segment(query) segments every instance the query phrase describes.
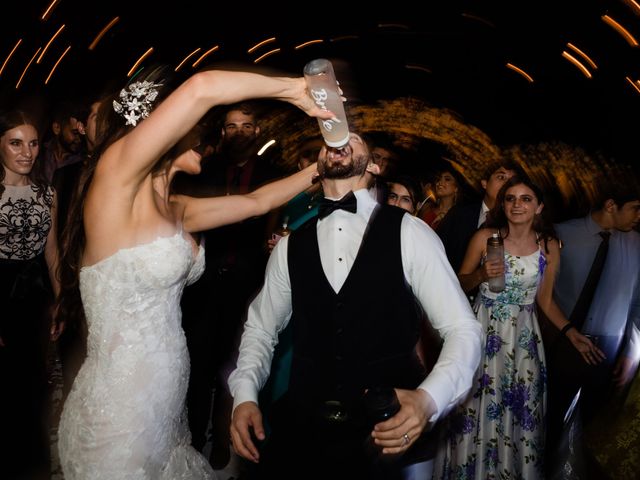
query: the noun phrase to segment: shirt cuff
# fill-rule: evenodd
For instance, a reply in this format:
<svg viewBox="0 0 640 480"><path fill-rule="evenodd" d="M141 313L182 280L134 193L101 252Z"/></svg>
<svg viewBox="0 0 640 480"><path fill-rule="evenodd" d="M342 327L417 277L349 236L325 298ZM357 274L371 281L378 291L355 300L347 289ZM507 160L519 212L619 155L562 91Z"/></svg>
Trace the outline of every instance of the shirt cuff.
<svg viewBox="0 0 640 480"><path fill-rule="evenodd" d="M445 414L451 401L455 396L454 391L446 386L451 383L447 375L437 371L432 371L429 375L419 386L419 387L427 392L433 399L436 406L437 410L428 420L430 424L434 423Z"/></svg>
<svg viewBox="0 0 640 480"><path fill-rule="evenodd" d="M258 393L249 381L241 384L237 385L234 392L232 392L233 396L233 404L232 411L240 404L249 401L256 402L254 403L258 404Z"/></svg>

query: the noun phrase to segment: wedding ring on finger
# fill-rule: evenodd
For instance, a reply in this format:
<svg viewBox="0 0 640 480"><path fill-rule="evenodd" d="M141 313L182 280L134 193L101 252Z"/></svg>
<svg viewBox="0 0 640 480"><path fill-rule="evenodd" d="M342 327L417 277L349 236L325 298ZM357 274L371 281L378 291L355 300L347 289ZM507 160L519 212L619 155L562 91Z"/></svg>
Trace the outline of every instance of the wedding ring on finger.
<svg viewBox="0 0 640 480"><path fill-rule="evenodd" d="M403 438L403 442L402 445L403 447L409 444L410 442L410 438L408 434L409 433L405 433L402 438Z"/></svg>

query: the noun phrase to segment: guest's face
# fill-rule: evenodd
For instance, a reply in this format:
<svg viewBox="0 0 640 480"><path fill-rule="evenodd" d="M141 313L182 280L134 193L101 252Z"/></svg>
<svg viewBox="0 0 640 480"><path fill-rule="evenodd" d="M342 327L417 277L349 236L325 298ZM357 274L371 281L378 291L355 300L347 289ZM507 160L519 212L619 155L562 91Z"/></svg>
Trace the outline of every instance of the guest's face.
<svg viewBox="0 0 640 480"><path fill-rule="evenodd" d="M539 201L534 191L524 184L517 184L507 189L504 196L503 209L510 224L524 224L532 222L535 215L541 213L543 206Z"/></svg>
<svg viewBox="0 0 640 480"><path fill-rule="evenodd" d="M619 208L616 207L614 211L614 227L618 230L626 232L635 229L640 223L640 200L635 200L633 201L627 202Z"/></svg>
<svg viewBox="0 0 640 480"><path fill-rule="evenodd" d="M234 110L227 113L222 131L222 148L223 152L231 156L240 156L248 154L254 147L257 141L260 129L256 124L256 120L253 115L248 115L238 110Z"/></svg>
<svg viewBox="0 0 640 480"><path fill-rule="evenodd" d="M486 196L494 202L497 197L498 193L502 187L515 173L513 170L508 170L504 167L500 167L495 171L491 174L488 180L482 180L481 183L485 191Z"/></svg>
<svg viewBox="0 0 640 480"><path fill-rule="evenodd" d="M331 147L323 146L320 152L318 162L318 171L321 177L329 179L341 179L364 175L370 160L370 153L365 143L359 135L351 133L349 143L345 146L339 149Z"/></svg>
<svg viewBox="0 0 640 480"><path fill-rule="evenodd" d="M390 165L394 160L394 154L388 150L381 147L374 147L371 152L372 159L374 163L378 165L380 169L380 176L385 177L390 169Z"/></svg>
<svg viewBox="0 0 640 480"><path fill-rule="evenodd" d="M397 206L404 209L414 215L415 209L415 204L409 192L406 187L399 183L391 182L389 185L390 190L388 195L387 204Z"/></svg>
<svg viewBox="0 0 640 480"><path fill-rule="evenodd" d="M37 131L32 125L21 125L7 131L0 138L0 158L6 174L5 179L8 182L12 182L12 178L15 179L22 176L29 176L39 152L39 144Z"/></svg>
<svg viewBox="0 0 640 480"><path fill-rule="evenodd" d="M58 141L67 152L76 153L80 151L82 146L82 137L80 131L82 124L74 117L70 117L61 127L58 137Z"/></svg>
<svg viewBox="0 0 640 480"><path fill-rule="evenodd" d="M438 198L442 198L451 197L456 195L458 191L458 185L456 180L454 176L449 172L444 171L440 174L436 180L435 184L436 196Z"/></svg>

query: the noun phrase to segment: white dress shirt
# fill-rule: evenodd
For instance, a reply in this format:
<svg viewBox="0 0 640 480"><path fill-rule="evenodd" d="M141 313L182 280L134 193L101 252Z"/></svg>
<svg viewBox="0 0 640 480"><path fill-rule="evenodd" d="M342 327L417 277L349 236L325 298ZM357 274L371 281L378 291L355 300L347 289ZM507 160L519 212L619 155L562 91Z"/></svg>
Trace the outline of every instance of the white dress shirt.
<svg viewBox="0 0 640 480"><path fill-rule="evenodd" d="M479 216L478 223L477 227L480 228L486 220L487 215L490 209L483 200L481 207L481 210Z"/></svg>
<svg viewBox="0 0 640 480"><path fill-rule="evenodd" d="M450 266L441 242L435 232L420 219L407 214L403 218L401 226L401 254L405 278L433 325L444 340L442 351L434 368L419 386L432 396L438 411L429 419L432 423L464 399L472 385L473 377L480 360L482 332L456 277ZM250 306L242 338L237 366L229 378L229 386L234 399L234 406L247 401L257 402L258 393L268 378L274 348L278 340L278 334L287 326L292 314L290 281L287 261L288 239L286 236L277 243L268 262L264 286ZM366 189L355 191L358 212L354 214L338 209L317 223L317 232L321 263L326 276L333 289L338 292L344 283L356 258L366 228L376 204ZM370 284L370 296L383 286Z"/></svg>

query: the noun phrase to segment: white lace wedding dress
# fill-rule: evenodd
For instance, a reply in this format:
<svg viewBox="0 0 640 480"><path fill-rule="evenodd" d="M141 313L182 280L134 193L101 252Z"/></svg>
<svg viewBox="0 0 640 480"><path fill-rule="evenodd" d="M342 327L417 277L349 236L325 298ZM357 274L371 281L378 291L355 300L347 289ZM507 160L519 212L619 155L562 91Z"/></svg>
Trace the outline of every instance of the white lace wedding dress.
<svg viewBox="0 0 640 480"><path fill-rule="evenodd" d="M80 272L80 287L88 325L88 354L65 404L59 428L59 451L65 480L179 480L212 479L216 476L207 462L191 445L184 406L189 374L189 358L181 322L180 298L185 284L195 281L204 271L204 248L195 257L190 243L179 233L171 237L162 237L150 243L120 250L94 265L85 267Z"/></svg>

